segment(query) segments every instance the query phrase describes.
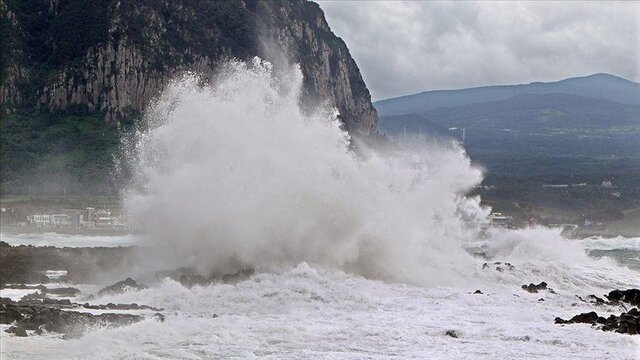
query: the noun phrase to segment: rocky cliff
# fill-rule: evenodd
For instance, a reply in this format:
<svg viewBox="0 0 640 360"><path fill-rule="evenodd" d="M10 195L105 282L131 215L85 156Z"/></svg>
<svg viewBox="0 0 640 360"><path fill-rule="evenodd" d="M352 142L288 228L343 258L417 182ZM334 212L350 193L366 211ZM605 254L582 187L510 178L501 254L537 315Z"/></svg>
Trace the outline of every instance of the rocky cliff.
<svg viewBox="0 0 640 360"><path fill-rule="evenodd" d="M163 0L137 1L99 0L89 2L81 0L0 0L2 41L0 101L3 115L14 113L25 107L48 111L69 111L81 108L89 112L103 114L106 122L117 125L137 117L170 79L184 71L193 71L206 75L212 75L218 65L228 58L248 59L256 55L276 63L285 59L301 64L305 82L303 103L319 99L331 102L337 107L348 130L368 134L376 132L378 118L358 68L343 41L332 33L319 6L308 1L167 1Z"/></svg>

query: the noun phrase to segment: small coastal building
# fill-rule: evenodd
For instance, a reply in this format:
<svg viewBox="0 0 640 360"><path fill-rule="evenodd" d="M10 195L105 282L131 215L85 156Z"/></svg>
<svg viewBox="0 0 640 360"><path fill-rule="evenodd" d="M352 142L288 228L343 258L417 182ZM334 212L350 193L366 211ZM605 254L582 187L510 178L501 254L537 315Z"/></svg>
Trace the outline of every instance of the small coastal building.
<svg viewBox="0 0 640 360"><path fill-rule="evenodd" d="M47 214L36 214L28 216L28 222L31 226L40 227L47 227L51 226L51 216Z"/></svg>
<svg viewBox="0 0 640 360"><path fill-rule="evenodd" d="M58 227L67 227L71 226L71 217L67 214L53 214L50 216L51 220L51 226Z"/></svg>

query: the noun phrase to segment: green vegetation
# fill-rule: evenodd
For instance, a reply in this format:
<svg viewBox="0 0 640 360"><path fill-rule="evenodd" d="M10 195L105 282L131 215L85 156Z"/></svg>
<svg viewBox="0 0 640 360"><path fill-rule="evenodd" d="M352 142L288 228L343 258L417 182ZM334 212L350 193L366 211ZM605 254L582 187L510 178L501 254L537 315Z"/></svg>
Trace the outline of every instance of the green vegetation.
<svg viewBox="0 0 640 360"><path fill-rule="evenodd" d="M116 127L106 124L103 115L99 113L68 112L64 114L54 113L43 114L29 111L5 116L0 121L0 137L2 145L0 152L2 179L0 190L3 196L7 194L20 194L109 193L113 191L111 187L111 173L114 153L118 150L120 133Z"/></svg>

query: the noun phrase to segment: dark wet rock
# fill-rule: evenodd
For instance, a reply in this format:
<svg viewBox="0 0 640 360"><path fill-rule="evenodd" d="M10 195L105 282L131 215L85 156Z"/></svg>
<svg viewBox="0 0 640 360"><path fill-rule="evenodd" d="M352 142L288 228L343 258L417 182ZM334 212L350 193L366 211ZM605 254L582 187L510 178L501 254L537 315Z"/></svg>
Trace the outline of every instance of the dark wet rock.
<svg viewBox="0 0 640 360"><path fill-rule="evenodd" d="M478 289L478 290L475 291L474 294L483 294L483 292L482 291Z"/></svg>
<svg viewBox="0 0 640 360"><path fill-rule="evenodd" d="M541 298L537 300L540 302L544 302L545 301L544 298Z"/></svg>
<svg viewBox="0 0 640 360"><path fill-rule="evenodd" d="M34 330L42 328L48 331L66 334L72 336L79 335L91 327L99 326L100 327L111 327L128 325L142 320L141 316L129 314L102 314L96 315L73 311L67 311L55 308L47 308L43 307L36 310L34 314L18 322L19 325L29 330Z"/></svg>
<svg viewBox="0 0 640 360"><path fill-rule="evenodd" d="M76 288L70 287L65 287L61 288L45 288L43 291L44 293L49 294L57 295L67 297L74 297L80 293L80 290Z"/></svg>
<svg viewBox="0 0 640 360"><path fill-rule="evenodd" d="M52 305L67 306L71 306L74 304L68 299L59 299L46 298L42 299L42 304L47 305Z"/></svg>
<svg viewBox="0 0 640 360"><path fill-rule="evenodd" d="M604 331L614 331L620 333L635 335L640 333L640 312L636 307L626 312L621 313L620 316L611 315L607 318L600 316L598 316L596 312L583 313L575 316L568 321L558 317L554 320L556 324L586 323L595 326Z"/></svg>
<svg viewBox="0 0 640 360"><path fill-rule="evenodd" d="M445 335L455 338L457 338L461 335L459 331L455 330L447 330L445 333Z"/></svg>
<svg viewBox="0 0 640 360"><path fill-rule="evenodd" d="M193 269L184 267L179 269L161 271L156 273L155 276L159 279L169 278L180 283L186 287L199 286L203 286L215 283L236 283L248 279L250 276L255 274L255 270L251 269L245 269L232 274L219 274L213 273L206 276L199 273Z"/></svg>
<svg viewBox="0 0 640 360"><path fill-rule="evenodd" d="M164 322L165 318L166 317L162 314L160 313L157 313L153 314L153 317L159 321L160 322Z"/></svg>
<svg viewBox="0 0 640 360"><path fill-rule="evenodd" d="M640 306L640 289L629 289L625 290L615 290L611 291L608 295L605 295L609 301L614 302L622 302L627 303L633 306Z"/></svg>
<svg viewBox="0 0 640 360"><path fill-rule="evenodd" d="M594 301L596 305L597 304L604 304L606 303L605 300L599 297L592 294L593 295L589 295L587 298Z"/></svg>
<svg viewBox="0 0 640 360"><path fill-rule="evenodd" d="M34 294L29 294L21 298L17 303L22 306L34 305L35 306L43 306L68 307L74 304L68 299L59 299L49 298L45 295L41 293L32 293ZM25 311L29 311L31 309L27 307Z"/></svg>
<svg viewBox="0 0 640 360"><path fill-rule="evenodd" d="M35 292L26 295L21 298L21 301L28 302L37 300L41 300L47 297L46 296L44 293L40 292Z"/></svg>
<svg viewBox="0 0 640 360"><path fill-rule="evenodd" d="M10 324L16 321L20 321L23 317L16 307L10 304L4 303L0 303L0 324Z"/></svg>
<svg viewBox="0 0 640 360"><path fill-rule="evenodd" d="M19 326L12 326L5 330L5 332L14 334L15 336L22 337L26 337L28 336L25 329L23 327Z"/></svg>
<svg viewBox="0 0 640 360"><path fill-rule="evenodd" d="M128 247L60 248L48 246L32 246L26 245L12 246L0 241L0 262L2 266L0 273L0 284L46 284L51 282L44 272L52 269L67 270L66 280L76 283L99 283L110 278L123 278L126 274L130 273L133 266L139 263L139 260L156 256L156 250L148 248Z"/></svg>
<svg viewBox="0 0 640 360"><path fill-rule="evenodd" d="M611 303L606 301L603 299L592 294L592 295L587 296L587 298L585 299L578 295L574 296L583 302L592 304L597 305L611 305Z"/></svg>
<svg viewBox="0 0 640 360"><path fill-rule="evenodd" d="M89 329L95 327L114 327L128 325L142 320L143 316L130 314L119 314L109 313L96 315L72 310L81 307L109 310L113 309L124 310L140 310L163 311L159 309L144 305L132 304L82 305L73 303L68 299L60 300L47 298L43 299L15 302L7 298L0 298L0 313L8 323L15 323L15 327L20 327L26 330L35 330L37 334L46 331L55 332L64 334L64 338L72 338L80 336ZM152 315L161 321L165 318L162 314L157 313Z"/></svg>
<svg viewBox="0 0 640 360"><path fill-rule="evenodd" d="M482 268L483 270L490 269L492 266L494 270L495 270L499 272L503 272L506 270L510 271L515 269L515 268L512 264L508 263L499 262L495 262L490 265L489 263L483 263Z"/></svg>
<svg viewBox="0 0 640 360"><path fill-rule="evenodd" d="M240 282L246 280L251 276L255 274L255 270L253 269L244 269L242 270L232 274L226 274L221 276L221 281L226 284L232 284Z"/></svg>
<svg viewBox="0 0 640 360"><path fill-rule="evenodd" d="M119 294L128 291L133 290L137 291L142 290L147 288L146 286L139 284L131 278L126 279L118 282L112 285L106 287L100 290L97 295L101 296L107 294Z"/></svg>
<svg viewBox="0 0 640 360"><path fill-rule="evenodd" d="M576 323L595 323L598 319L598 315L597 313L592 311L593 312L586 313L582 313L573 317L569 320L564 320L558 317L554 321L559 324Z"/></svg>
<svg viewBox="0 0 640 360"><path fill-rule="evenodd" d="M538 293L538 292L543 290L547 290L547 283L543 281L543 282L540 283L536 285L532 283L528 285L522 285L522 289L527 291L531 293Z"/></svg>

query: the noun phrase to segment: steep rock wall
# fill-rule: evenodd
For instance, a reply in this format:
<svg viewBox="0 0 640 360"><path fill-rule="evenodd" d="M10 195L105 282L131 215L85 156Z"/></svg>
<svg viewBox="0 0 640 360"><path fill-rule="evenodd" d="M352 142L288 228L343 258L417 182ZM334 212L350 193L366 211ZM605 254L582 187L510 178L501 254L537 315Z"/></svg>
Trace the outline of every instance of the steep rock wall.
<svg viewBox="0 0 640 360"><path fill-rule="evenodd" d="M181 72L190 71L212 76L218 64L229 58L247 59L257 55L273 62L288 60L300 63L305 82L303 102L328 101L337 107L348 131L368 134L376 132L378 117L358 68L343 41L332 33L318 4L305 1L236 1L206 2L194 1L176 2L172 1L124 2L109 0L86 2L80 0L60 1L33 1L37 6L14 0L0 0L2 30L8 40L3 40L0 97L4 114L29 105L42 110L67 110L79 106L104 113L107 122L116 124L139 115L151 99L159 93L167 82Z"/></svg>

